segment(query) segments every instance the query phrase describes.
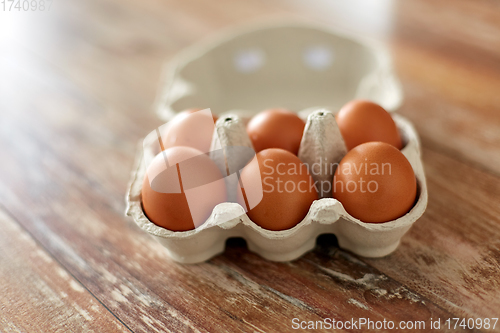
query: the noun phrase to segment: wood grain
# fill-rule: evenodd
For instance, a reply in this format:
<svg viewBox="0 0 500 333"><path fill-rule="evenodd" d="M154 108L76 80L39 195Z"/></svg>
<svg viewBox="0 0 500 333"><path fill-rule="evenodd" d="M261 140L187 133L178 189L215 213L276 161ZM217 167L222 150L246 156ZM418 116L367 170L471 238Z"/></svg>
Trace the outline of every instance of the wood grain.
<svg viewBox="0 0 500 333"><path fill-rule="evenodd" d="M24 131L13 133L8 137L15 143L0 156L15 163L15 156L22 157L21 146L25 152L25 163L37 148L29 149L29 136L36 136L44 149L44 164L29 164L23 167L27 177L19 177L16 167L3 170L3 183L10 187L17 183L19 195L25 194L26 203L36 211L48 203L52 208L44 213L44 226L30 223L39 213L24 212L18 202L8 201L19 217L54 254L113 312L135 331L159 329L161 321L168 321L171 328L180 329L184 326L211 331L222 325L228 332L232 329L249 330L255 323L253 318L259 318L259 327L265 330L285 330L291 325L290 318L296 317L305 320L317 320L328 317L343 318L368 315L374 320L383 316L396 320L427 320L432 317L444 319L452 315L433 304L431 300L417 294L378 271L372 269L357 259L342 252L331 264L325 255L319 263L317 256L303 259L286 270L287 265L267 263L245 250L227 252L224 264L219 263L222 259L214 259L215 263L196 266L180 266L169 261L163 248L132 226L123 229L122 209L116 209L108 196L116 190L114 184L105 180L109 172L107 165L99 162L98 157L107 153L108 139L85 122L58 124L53 116L54 122L45 124L42 132L38 127L45 119L23 117L19 110L31 110L35 101L19 100L16 109L9 117L17 129L23 124ZM35 186L37 170L51 179L52 191L46 191L45 202L39 203L39 197L26 195L30 186ZM80 140L81 148L77 150L53 142L66 131L79 133L87 140ZM261 310L257 307L234 306L228 289L240 297L239 304L260 304L265 300L269 323L259 317ZM51 99L55 103L62 100L58 91L67 89L64 80L53 79L60 88L43 90L45 99ZM23 72L14 72L10 83L14 90L23 86L36 96L37 87L23 84ZM78 161L85 161L96 148L102 152L89 161L94 167L85 171L90 175L83 177L78 172ZM67 115L72 112L84 112L85 106L81 110L56 107ZM404 303L411 314L392 311ZM54 157L58 152L69 158L61 163ZM202 317L198 319L199 309L191 304L197 304L206 309ZM39 112L48 114L52 111L37 103ZM282 283L288 278L294 282L290 288ZM67 235L50 231L66 228ZM263 265L262 271L269 276L260 277L258 273ZM100 147L93 146L96 139L100 140ZM240 259L250 257L250 265ZM165 280L169 282L168 288L161 287ZM64 188L72 190L60 196ZM36 68L30 68L30 74L36 73ZM329 308L329 304L339 304L333 309ZM93 244L87 243L85 239L93 239ZM177 324L174 318L184 318ZM310 291L301 286L311 285ZM93 258L91 264L84 258ZM153 303L158 310L150 308ZM101 251L107 254L103 259ZM227 318L234 318L227 324Z"/></svg>
<svg viewBox="0 0 500 333"><path fill-rule="evenodd" d="M425 150L425 167L428 175L429 205L425 215L403 240L403 244L394 254L383 260L364 260L369 264L408 286L420 294L430 298L438 305L460 316L485 317L498 316L500 285L500 207L497 202L500 195L500 180L496 177L430 150Z"/></svg>
<svg viewBox="0 0 500 333"><path fill-rule="evenodd" d="M0 330L29 330L34 321L43 332L71 327L71 331L196 332L290 332L293 317L302 320L369 318L373 320L424 320L455 317L499 317L500 235L500 159L500 121L498 89L500 84L499 12L495 1L405 1L395 6L392 24L377 26L377 21L360 23L365 17L355 9L329 14L339 3L317 2L313 7L296 1L252 2L225 0L216 5L197 0L167 1L71 0L57 3L51 15L17 16L16 31L0 43L0 201L16 219L1 218L0 245L0 283L10 288L0 296ZM164 248L123 217L125 188L130 176L137 140L161 123L151 111L162 63L180 49L216 31L242 21L272 16L304 17L390 41L407 98L400 112L414 122L422 138L430 198L428 210L405 237L395 254L383 259L362 259L338 248L333 237L321 237L315 250L293 263L270 263L249 252L241 241L230 241L226 253L200 265L178 265L169 259ZM42 302L29 301L44 292L57 295ZM36 253L45 253L50 262L36 259ZM16 311L21 304L25 312L20 316ZM470 29L463 24L465 20L476 29ZM83 293L70 288L79 285ZM67 271L65 279L57 273Z"/></svg>
<svg viewBox="0 0 500 333"><path fill-rule="evenodd" d="M450 1L438 1L431 3L423 1L411 1L399 6L393 37L393 45L397 68L405 87L406 102L400 112L412 120L423 138L424 144L500 176L500 96L498 92L500 87L500 16L498 1L479 1L475 2L458 0L450 7Z"/></svg>
<svg viewBox="0 0 500 333"><path fill-rule="evenodd" d="M0 305L0 332L7 332L101 332L105 331L122 332L131 332L97 300L73 277L24 230L4 212L0 210Z"/></svg>

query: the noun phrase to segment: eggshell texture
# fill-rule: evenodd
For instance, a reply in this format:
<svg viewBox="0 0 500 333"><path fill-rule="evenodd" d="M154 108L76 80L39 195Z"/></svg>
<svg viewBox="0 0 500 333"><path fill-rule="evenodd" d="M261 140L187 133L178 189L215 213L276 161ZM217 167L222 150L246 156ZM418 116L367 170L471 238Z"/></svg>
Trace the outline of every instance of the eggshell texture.
<svg viewBox="0 0 500 333"><path fill-rule="evenodd" d="M157 225L173 231L185 231L193 229L206 221L216 205L227 200L226 189L223 177L216 165L208 156L193 148L180 146L167 149L156 156L148 167L142 187L142 201L143 209L148 219Z"/></svg>
<svg viewBox="0 0 500 333"><path fill-rule="evenodd" d="M305 125L304 121L293 112L283 109L271 109L262 112L253 117L247 125L247 131L254 148L257 152L270 148L279 148L284 149L296 155L297 155L302 137Z"/></svg>
<svg viewBox="0 0 500 333"><path fill-rule="evenodd" d="M398 149L402 149L402 141L395 122L387 111L377 104L366 100L353 100L343 106L336 116L336 120L348 150L350 150L363 143L376 141L388 143Z"/></svg>
<svg viewBox="0 0 500 333"><path fill-rule="evenodd" d="M214 118L209 110L203 110L191 109L179 113L169 122L161 134L162 138L162 142L165 149L178 146L192 147L204 153L209 152L215 126L214 123Z"/></svg>
<svg viewBox="0 0 500 333"><path fill-rule="evenodd" d="M346 211L354 217L364 222L380 223L394 220L404 215L411 210L415 202L417 191L416 177L409 162L403 154L393 146L382 142L370 142L359 145L347 153L336 170L333 181L333 197L341 202Z"/></svg>
<svg viewBox="0 0 500 333"><path fill-rule="evenodd" d="M244 190L238 192L238 202L244 207L250 208L247 213L250 219L263 228L276 231L290 229L300 222L306 216L313 201L319 199L313 180L308 171L306 165L301 162L298 157L283 149L266 149L256 154L255 158L241 171L240 183L243 184ZM246 207L248 202L251 207Z"/></svg>

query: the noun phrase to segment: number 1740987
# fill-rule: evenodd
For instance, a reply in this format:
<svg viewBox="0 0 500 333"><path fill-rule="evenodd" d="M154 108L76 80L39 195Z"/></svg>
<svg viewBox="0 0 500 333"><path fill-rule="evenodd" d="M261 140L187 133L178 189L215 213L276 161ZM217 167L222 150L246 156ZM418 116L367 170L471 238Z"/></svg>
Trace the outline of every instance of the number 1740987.
<svg viewBox="0 0 500 333"><path fill-rule="evenodd" d="M32 11L50 11L53 1L54 0L0 0L0 10L12 12L13 11L23 12Z"/></svg>
<svg viewBox="0 0 500 333"><path fill-rule="evenodd" d="M499 318L475 318L477 319L472 318L464 319L466 318L459 319L461 318L448 318L444 323L446 328L455 330L460 328L465 329L478 329L491 330L495 330L497 322Z"/></svg>

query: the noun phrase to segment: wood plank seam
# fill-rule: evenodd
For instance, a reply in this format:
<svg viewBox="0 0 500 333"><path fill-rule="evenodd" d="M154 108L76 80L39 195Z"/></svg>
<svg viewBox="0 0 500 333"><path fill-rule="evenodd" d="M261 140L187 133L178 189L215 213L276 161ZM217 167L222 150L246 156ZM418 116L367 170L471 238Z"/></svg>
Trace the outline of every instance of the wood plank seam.
<svg viewBox="0 0 500 333"><path fill-rule="evenodd" d="M18 219L0 202L0 209L25 232L29 235L32 240L36 243L36 245L43 249L47 255L51 257L52 260L56 263L72 278L83 288L99 303L119 321L126 329L133 333L135 333L118 317L100 300L83 284L54 256L36 237L18 221Z"/></svg>
<svg viewBox="0 0 500 333"><path fill-rule="evenodd" d="M384 276L393 281L396 282L405 288L409 292L415 295L426 303L431 304L438 308L451 317L459 317L459 316L442 307L414 290L405 284L392 277L386 273L380 271L364 261L363 258L355 258L360 261L368 267L374 270L380 272ZM309 259L304 259L312 265L319 268L332 278L338 278L340 277L330 275L329 273L324 270L322 266ZM338 251L345 253L351 256L351 254L339 248Z"/></svg>
<svg viewBox="0 0 500 333"><path fill-rule="evenodd" d="M446 146L441 145L437 142L433 141L433 145L422 144L422 147L429 150L454 160L460 163L468 166L481 172L485 173L494 177L500 179L500 173L499 173L484 166L480 163L478 163L470 159L465 156L461 156L458 152L455 152L450 149L445 147ZM423 155L424 161L425 159L425 155Z"/></svg>

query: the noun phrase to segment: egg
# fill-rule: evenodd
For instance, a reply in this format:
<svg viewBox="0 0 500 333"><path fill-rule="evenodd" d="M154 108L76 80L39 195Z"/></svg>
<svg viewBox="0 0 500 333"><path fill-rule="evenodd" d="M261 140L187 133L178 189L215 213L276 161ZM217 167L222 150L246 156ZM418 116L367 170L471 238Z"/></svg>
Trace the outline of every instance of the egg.
<svg viewBox="0 0 500 333"><path fill-rule="evenodd" d="M305 123L296 113L283 109L269 109L258 114L251 119L247 126L247 132L252 142L254 149L257 152L270 148L279 148L284 149L296 155L297 156L305 125Z"/></svg>
<svg viewBox="0 0 500 333"><path fill-rule="evenodd" d="M244 167L240 175L240 182L243 186L238 193L238 202L248 210L247 214L253 222L265 229L277 231L292 228L306 216L313 201L318 199L318 194L313 180L308 171L306 165L301 162L298 157L288 151L281 149L272 148L260 151L249 164Z"/></svg>
<svg viewBox="0 0 500 333"><path fill-rule="evenodd" d="M369 142L357 146L348 152L340 162L335 172L333 180L333 197L341 202L346 211L354 217L364 222L379 223L395 220L409 212L414 205L417 193L417 187L416 178L409 162L401 152L392 145L382 142Z"/></svg>
<svg viewBox="0 0 500 333"><path fill-rule="evenodd" d="M200 151L190 147L179 146L169 148L154 157L147 170L142 186L142 204L144 212L148 219L157 225L173 231L186 231L202 225L208 218L216 205L227 200L226 188L223 177L216 165L208 156Z"/></svg>
<svg viewBox="0 0 500 333"><path fill-rule="evenodd" d="M396 125L390 114L383 108L379 105L370 101L364 100L353 100L343 106L336 116L336 120L339 128L348 150L350 150L363 143L375 141L384 142L394 146L398 149L402 149L402 140Z"/></svg>
<svg viewBox="0 0 500 333"><path fill-rule="evenodd" d="M211 114L210 110L191 109L179 113L166 125L161 134L163 147L166 149L177 146L184 146L194 148L204 153L209 152L215 127L214 122L217 118Z"/></svg>

